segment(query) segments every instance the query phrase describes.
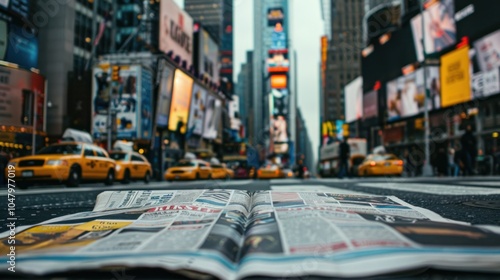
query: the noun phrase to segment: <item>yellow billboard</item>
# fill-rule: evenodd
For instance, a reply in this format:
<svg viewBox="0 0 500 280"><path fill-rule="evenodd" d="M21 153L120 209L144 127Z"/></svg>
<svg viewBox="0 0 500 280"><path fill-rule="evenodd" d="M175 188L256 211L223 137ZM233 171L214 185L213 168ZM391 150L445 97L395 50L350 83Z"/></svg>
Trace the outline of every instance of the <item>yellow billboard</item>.
<svg viewBox="0 0 500 280"><path fill-rule="evenodd" d="M173 93L172 97L168 128L172 131L177 131L178 125L182 126L180 131L183 135L186 131L187 123L188 123L189 109L192 92L193 83L193 79L188 75L183 72L179 69L176 68L174 78Z"/></svg>
<svg viewBox="0 0 500 280"><path fill-rule="evenodd" d="M465 102L470 101L472 97L470 75L469 47L464 47L446 54L441 57L441 67L440 72L442 89L441 87L441 106L446 107Z"/></svg>

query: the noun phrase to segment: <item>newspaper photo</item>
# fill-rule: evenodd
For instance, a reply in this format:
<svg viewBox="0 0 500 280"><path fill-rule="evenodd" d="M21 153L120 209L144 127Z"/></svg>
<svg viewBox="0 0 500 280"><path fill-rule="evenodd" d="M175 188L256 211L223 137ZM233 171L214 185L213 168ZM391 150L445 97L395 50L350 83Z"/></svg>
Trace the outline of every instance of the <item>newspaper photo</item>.
<svg viewBox="0 0 500 280"><path fill-rule="evenodd" d="M472 226L466 223L446 219L431 211L413 206L393 196L378 196L309 192L250 191L228 190L166 190L142 191L107 191L98 195L93 211L79 213L55 218L33 226L21 228L16 234L17 272L36 275L86 270L96 270L111 266L120 266L134 268L162 268L169 271L190 271L211 275L221 279L239 279L252 276L294 277L311 275L337 277L362 277L380 275L422 268L474 271L500 272L500 228L495 226ZM0 236L1 266L6 270L10 248L7 231Z"/></svg>

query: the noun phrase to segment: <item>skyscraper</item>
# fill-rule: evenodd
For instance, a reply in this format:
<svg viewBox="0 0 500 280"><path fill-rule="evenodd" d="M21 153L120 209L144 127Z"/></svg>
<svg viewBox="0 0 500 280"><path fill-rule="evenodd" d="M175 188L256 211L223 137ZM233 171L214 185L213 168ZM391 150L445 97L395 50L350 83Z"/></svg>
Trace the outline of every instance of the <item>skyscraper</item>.
<svg viewBox="0 0 500 280"><path fill-rule="evenodd" d="M41 71L49 80L47 97L48 101L47 116L47 133L58 137L69 124L67 117L69 113L67 100L71 95L73 99L81 94L75 94L75 89L70 89L68 85L69 72L79 75L91 68L92 46L96 44L95 55L108 53L112 43L111 22L107 22L108 16L112 9L112 0L96 0L92 2L84 0L72 1L54 1L52 6L40 0L37 7L37 12L47 11L48 8L54 11L47 19L44 25L40 27L40 50L39 63ZM102 35L97 45L93 37L94 32ZM88 97L81 102L90 102L90 91ZM92 21L96 22L93 29ZM102 23L103 29L98 27ZM76 109L85 109L81 106ZM99 29L103 31L98 33Z"/></svg>
<svg viewBox="0 0 500 280"><path fill-rule="evenodd" d="M332 34L331 39L328 43L326 68L325 71L325 86L322 98L322 103L323 121L335 121L344 117L344 98L342 94L342 88L348 83L360 75L361 71L360 62L360 54L363 46L361 29L364 12L364 2L360 0L332 0L331 5L331 26Z"/></svg>
<svg viewBox="0 0 500 280"><path fill-rule="evenodd" d="M264 1L254 1L254 39L253 84L254 88L253 100L255 105L253 109L254 116L253 121L254 139L256 143L265 146L268 156L278 158L285 164L289 160L293 161L294 151L293 147L295 124L289 120L294 119L293 105L296 93L293 81L293 63L295 59L290 40L290 12L289 1L281 0L266 0ZM256 106L261 103L265 106Z"/></svg>
<svg viewBox="0 0 500 280"><path fill-rule="evenodd" d="M203 26L219 45L221 63L220 76L221 79L220 84L224 92L230 95L233 93L233 37L233 5L232 0L185 0L184 4L184 8L190 15L194 21L200 22Z"/></svg>

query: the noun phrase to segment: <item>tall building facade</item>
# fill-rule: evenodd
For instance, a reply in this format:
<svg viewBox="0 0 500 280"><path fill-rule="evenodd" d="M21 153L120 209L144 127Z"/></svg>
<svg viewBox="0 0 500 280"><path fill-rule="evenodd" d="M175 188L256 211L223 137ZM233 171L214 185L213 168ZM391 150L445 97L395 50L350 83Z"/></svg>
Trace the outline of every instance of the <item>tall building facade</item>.
<svg viewBox="0 0 500 280"><path fill-rule="evenodd" d="M361 71L360 60L360 52L363 46L362 41L362 32L360 32L363 20L365 3L361 0L331 0L331 24L332 36L328 43L325 74L324 89L322 98L323 121L332 121L344 119L344 98L342 94L342 88L348 83L360 75Z"/></svg>
<svg viewBox="0 0 500 280"><path fill-rule="evenodd" d="M40 54L39 59L40 69L49 80L47 96L47 121L50 125L46 128L48 135L60 136L65 128L69 126L68 119L68 99L82 96L76 93L74 88L70 88L68 80L71 72L76 76L81 76L91 68L91 61L93 45L95 45L95 56L108 53L112 44L112 23L108 19L113 7L111 0L96 0L92 2L84 0L68 1L51 1L52 5L46 3L50 2L39 0L37 11L43 14L44 10L47 14L46 20L40 30ZM84 104L75 108L83 113L85 108ZM96 45L97 33L102 37ZM86 99L80 102L90 102L90 94ZM98 27L102 24L103 28Z"/></svg>
<svg viewBox="0 0 500 280"><path fill-rule="evenodd" d="M265 147L267 159L273 159L285 165L294 160L295 150L294 146L295 124L290 120L295 119L293 109L295 105L295 91L293 70L295 58L290 37L291 10L288 1L282 0L268 0L264 1L254 1L254 45L253 68L253 100L255 105L253 109L253 139L256 144ZM265 106L256 106L261 103Z"/></svg>
<svg viewBox="0 0 500 280"><path fill-rule="evenodd" d="M230 95L234 93L233 82L233 0L185 0L184 5L184 9L189 13L193 20L201 23L202 25L214 39L219 46L221 67L220 72L220 85L223 91Z"/></svg>

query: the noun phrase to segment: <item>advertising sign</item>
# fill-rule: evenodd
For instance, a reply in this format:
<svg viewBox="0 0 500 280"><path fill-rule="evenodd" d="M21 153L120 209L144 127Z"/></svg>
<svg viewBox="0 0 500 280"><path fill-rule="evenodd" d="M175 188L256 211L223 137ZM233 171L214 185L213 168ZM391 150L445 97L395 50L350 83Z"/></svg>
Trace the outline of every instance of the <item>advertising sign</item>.
<svg viewBox="0 0 500 280"><path fill-rule="evenodd" d="M284 116L288 115L288 104L289 94L287 89L273 89L271 93L273 98L273 108L272 115L278 116L279 115Z"/></svg>
<svg viewBox="0 0 500 280"><path fill-rule="evenodd" d="M271 34L271 48L269 48L273 50L282 49L287 49L287 38L282 24L281 23L277 23L274 28Z"/></svg>
<svg viewBox="0 0 500 280"><path fill-rule="evenodd" d="M188 68L192 63L193 37L193 20L185 11L181 10L173 0L162 0L160 3L160 16L159 39L159 49L165 53L173 50L174 57L178 55L181 59L186 61Z"/></svg>
<svg viewBox="0 0 500 280"><path fill-rule="evenodd" d="M219 124L221 123L222 104L220 100L211 94L207 94L206 107L204 123L203 133L202 137L206 139L216 139L218 135Z"/></svg>
<svg viewBox="0 0 500 280"><path fill-rule="evenodd" d="M387 83L387 99L388 121L398 120L400 118L413 116L424 111L425 98L424 77L423 67L416 71ZM430 101L428 105L428 109L431 110L439 109L441 106L440 98L441 98L440 88L439 69L438 67L427 67L427 89L430 95Z"/></svg>
<svg viewBox="0 0 500 280"><path fill-rule="evenodd" d="M218 46L215 42L209 35L209 34L206 30L202 28L199 35L199 50L198 69L208 77L208 80L219 81L219 70L220 66L219 57L219 51ZM231 64L232 67L232 61Z"/></svg>
<svg viewBox="0 0 500 280"><path fill-rule="evenodd" d="M176 69L175 71L170 112L169 119L169 123L168 127L170 131L177 131L180 127L180 133L185 134L187 125L188 124L189 110L193 85L193 79L188 75L183 72L179 69Z"/></svg>
<svg viewBox="0 0 500 280"><path fill-rule="evenodd" d="M476 56L480 71L490 71L496 69L500 66L500 29L478 40L474 44L474 48Z"/></svg>
<svg viewBox="0 0 500 280"><path fill-rule="evenodd" d="M37 131L44 130L45 80L41 75L24 70L0 66L0 124L16 126L33 126L33 119L36 119L36 124ZM34 106L36 106L36 118L34 115Z"/></svg>
<svg viewBox="0 0 500 280"><path fill-rule="evenodd" d="M152 89L152 75L151 71L143 68L141 72L141 85L142 83L141 92L141 105L140 103L141 112L140 139L150 139L152 134L153 123L153 119L152 114L153 114Z"/></svg>
<svg viewBox="0 0 500 280"><path fill-rule="evenodd" d="M345 112L345 121L348 123L362 118L363 114L363 84L362 86L363 81L361 76L351 82L344 88Z"/></svg>
<svg viewBox="0 0 500 280"><path fill-rule="evenodd" d="M240 129L241 123L239 111L240 104L239 97L239 96L234 95L236 96L232 96L233 100L229 102L228 109L229 116L230 120L230 126L232 130L236 130L239 131Z"/></svg>
<svg viewBox="0 0 500 280"><path fill-rule="evenodd" d="M322 36L321 39L321 77L322 87L324 88L326 84L326 70L327 64L326 66L327 61L328 45L328 40L327 36Z"/></svg>
<svg viewBox="0 0 500 280"><path fill-rule="evenodd" d="M270 80L272 90L273 89L282 89L287 88L287 75L271 75Z"/></svg>
<svg viewBox="0 0 500 280"><path fill-rule="evenodd" d="M191 100L189 119L188 126L188 136L195 135L201 136L203 131L203 123L205 114L206 106L207 90L201 86L194 82Z"/></svg>
<svg viewBox="0 0 500 280"><path fill-rule="evenodd" d="M468 46L453 51L445 55L441 56L441 66L440 70L442 90L441 91L441 103L442 107L445 107L465 102L470 101L472 97L471 90L470 69L469 50Z"/></svg>
<svg viewBox="0 0 500 280"><path fill-rule="evenodd" d="M274 152L277 153L287 153L288 151L288 141L287 126L287 122L284 116L278 116L276 117L271 117L271 124L272 140L274 144Z"/></svg>
<svg viewBox="0 0 500 280"><path fill-rule="evenodd" d="M8 18L4 19L0 19L0 60L8 61L19 65L20 67L25 69L38 68L38 40L37 36L31 33L29 28L25 28L21 25L17 24Z"/></svg>
<svg viewBox="0 0 500 280"><path fill-rule="evenodd" d="M472 86L473 94L474 98L483 98L500 92L500 67L492 70L484 72L480 72L473 75L472 82Z"/></svg>
<svg viewBox="0 0 500 280"><path fill-rule="evenodd" d="M420 14L414 17L411 21L414 39L414 42L417 53L418 61L424 61L423 45L425 40L425 51L428 54L438 52L456 43L456 29L454 15L455 13L453 0L442 0L440 1L436 1L424 10L424 29L422 29L422 19ZM424 41L422 34L425 33L425 39Z"/></svg>
<svg viewBox="0 0 500 280"><path fill-rule="evenodd" d="M174 68L169 67L165 61L161 60L159 64L159 88L157 104L156 125L160 128L167 128L168 124L172 92L174 73Z"/></svg>
<svg viewBox="0 0 500 280"><path fill-rule="evenodd" d="M284 17L284 13L282 8L280 7L276 7L272 8L269 8L267 13L268 25L269 26L274 26L279 23L283 24Z"/></svg>
<svg viewBox="0 0 500 280"><path fill-rule="evenodd" d="M378 92L374 90L363 95L363 119L366 119L379 116L378 115Z"/></svg>
<svg viewBox="0 0 500 280"><path fill-rule="evenodd" d="M120 81L111 82L111 68L109 67L105 70L98 67L94 68L93 74L92 97L92 110L93 114L92 125L92 133L95 138L99 138L107 134L107 123L108 113L107 115L108 105L116 114L116 125L117 137L121 139L134 139L142 136L140 133L140 124L139 119L141 115L141 93L141 66L135 66L121 65L119 72Z"/></svg>
<svg viewBox="0 0 500 280"><path fill-rule="evenodd" d="M290 63L288 57L288 53L269 53L269 58L268 56L267 62L268 72L273 73L278 72L287 72L289 71Z"/></svg>

